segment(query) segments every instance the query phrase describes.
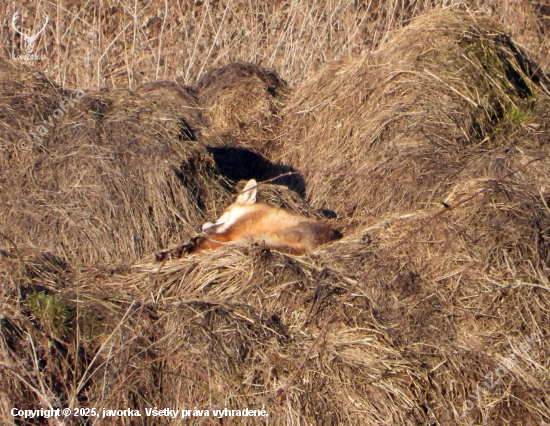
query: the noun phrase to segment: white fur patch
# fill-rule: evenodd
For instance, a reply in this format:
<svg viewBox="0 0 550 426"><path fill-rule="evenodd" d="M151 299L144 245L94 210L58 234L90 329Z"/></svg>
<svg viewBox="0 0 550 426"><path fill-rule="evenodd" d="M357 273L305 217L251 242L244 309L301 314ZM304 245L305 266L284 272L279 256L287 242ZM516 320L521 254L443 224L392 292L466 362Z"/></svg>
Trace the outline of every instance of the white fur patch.
<svg viewBox="0 0 550 426"><path fill-rule="evenodd" d="M207 222L202 226L202 230L210 234L220 234L226 231L238 221L238 219L245 215L246 211L239 206L235 206L230 210L225 212L215 223Z"/></svg>
<svg viewBox="0 0 550 426"><path fill-rule="evenodd" d="M202 230L205 231L206 231L212 228L217 226L216 223L208 222L204 224L203 223Z"/></svg>

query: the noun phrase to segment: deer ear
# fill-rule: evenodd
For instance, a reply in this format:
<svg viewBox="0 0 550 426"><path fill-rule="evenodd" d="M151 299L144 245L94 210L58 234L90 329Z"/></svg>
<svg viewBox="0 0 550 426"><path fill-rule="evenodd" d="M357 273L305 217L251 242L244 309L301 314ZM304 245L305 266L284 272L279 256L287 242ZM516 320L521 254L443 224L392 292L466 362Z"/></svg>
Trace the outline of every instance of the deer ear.
<svg viewBox="0 0 550 426"><path fill-rule="evenodd" d="M240 205L251 205L256 202L257 190L257 184L256 180L252 179L247 182L241 194L237 197L236 203Z"/></svg>

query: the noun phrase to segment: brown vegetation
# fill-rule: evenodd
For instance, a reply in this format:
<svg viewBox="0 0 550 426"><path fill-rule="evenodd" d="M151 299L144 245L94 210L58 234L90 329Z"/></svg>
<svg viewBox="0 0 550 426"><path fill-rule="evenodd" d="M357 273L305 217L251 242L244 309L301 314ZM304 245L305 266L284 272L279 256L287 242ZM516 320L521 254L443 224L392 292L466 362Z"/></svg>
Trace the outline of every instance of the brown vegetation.
<svg viewBox="0 0 550 426"><path fill-rule="evenodd" d="M150 16L132 40L123 30L129 10L106 13L90 5L67 26L74 32L83 22L127 43L98 48L104 55L92 75L82 75L80 44L70 53L57 47L43 66L56 75L56 82L18 61L0 61L0 114L4 148L0 153L0 292L0 419L14 425L11 409L62 407L134 408L210 409L266 409L270 417L190 417L185 424L347 424L362 425L549 424L550 199L548 145L550 127L544 6L509 4L498 18L510 28L522 24L517 44L491 17L469 11L431 10L430 4L378 2L334 6L328 3L267 3L252 9L249 3L190 2L177 8L168 1L168 19ZM319 248L310 256L291 256L255 246L233 248L155 264L152 254L188 238L207 219L213 219L229 202L237 179L268 179L292 170L302 173L277 179L282 185L262 185L260 200L311 217L332 217L344 231L344 239ZM32 138L20 143L74 91L64 88L66 80L85 88L99 75L112 88L101 90L84 89L85 95L49 128L41 143ZM89 420L101 424L177 424L180 420L123 417ZM182 69L185 82L202 76L194 87L162 82L137 84L141 69L149 80L173 76ZM189 56L157 56L177 46L174 23L179 18ZM271 70L244 64L208 69L242 57L274 67L295 86L291 87ZM135 52L140 36L150 40L150 57ZM190 21L202 24L205 45ZM526 8L521 19L509 19L517 8ZM322 333L305 362L302 357ZM116 88L127 81L133 91ZM522 336L532 337L527 349Z"/></svg>
<svg viewBox="0 0 550 426"><path fill-rule="evenodd" d="M515 35L515 41L538 58L542 68L547 70L550 64L549 47L550 8L544 0L525 1L475 0L386 0L352 1L305 0L285 1L233 0L229 1L173 0L142 2L89 2L82 0L72 0L62 4L45 2L25 3L23 7L13 2L0 2L0 15L4 19L0 32L3 57L24 53L25 43L10 27L13 12L20 11L22 29L40 28L43 23L43 12L49 13L50 21L35 50L47 56L36 65L47 72L61 86L127 88L142 82L177 79L184 84L193 84L211 69L235 62L252 62L269 69L275 68L282 78L291 83L299 82L315 73L317 69L328 61L352 58L371 50L390 38L393 30L406 26L414 18L431 9L451 7L485 12Z"/></svg>

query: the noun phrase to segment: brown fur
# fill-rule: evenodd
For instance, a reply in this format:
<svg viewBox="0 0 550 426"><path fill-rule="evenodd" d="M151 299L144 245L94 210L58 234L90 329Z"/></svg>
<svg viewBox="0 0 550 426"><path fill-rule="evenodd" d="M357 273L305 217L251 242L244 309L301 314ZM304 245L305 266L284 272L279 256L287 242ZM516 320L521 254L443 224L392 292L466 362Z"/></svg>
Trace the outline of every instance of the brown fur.
<svg viewBox="0 0 550 426"><path fill-rule="evenodd" d="M168 251L157 254L156 259L160 262L168 257L180 257L185 254L219 249L227 243L249 241L274 250L297 255L309 252L321 245L343 237L340 232L321 222L290 213L282 209L273 207L262 203L256 203L256 193L257 185L255 180L250 180L235 202L224 211L216 223L208 223L203 226L207 237L194 237L189 243Z"/></svg>

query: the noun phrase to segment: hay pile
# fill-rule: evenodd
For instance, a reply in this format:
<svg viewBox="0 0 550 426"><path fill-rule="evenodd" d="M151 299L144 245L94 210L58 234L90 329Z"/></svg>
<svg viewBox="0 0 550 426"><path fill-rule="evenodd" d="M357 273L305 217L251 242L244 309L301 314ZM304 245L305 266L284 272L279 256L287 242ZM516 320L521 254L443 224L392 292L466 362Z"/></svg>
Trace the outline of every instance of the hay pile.
<svg viewBox="0 0 550 426"><path fill-rule="evenodd" d="M226 144L233 145L237 144L253 148L265 140L267 144L279 131L281 124L279 113L288 100L289 88L286 82L282 80L274 73L250 64L235 63L208 72L198 81L198 88L203 99L203 104L211 121L210 129L216 134L227 140ZM261 138L262 141L255 141Z"/></svg>
<svg viewBox="0 0 550 426"><path fill-rule="evenodd" d="M0 160L3 173L0 214L3 219L3 231L19 245L34 245L72 262L89 263L134 260L170 243L179 235L192 234L196 225L204 218L204 211L215 208L216 201L227 193L218 183L218 178L214 173L214 163L195 135L199 131L202 119L195 95L174 85L150 84L140 88L134 93L119 91L81 95L62 91L40 76L19 64L0 62L3 98L1 127L7 143ZM41 137L38 125L48 133ZM62 99L72 97L73 106ZM35 138L29 134L34 132L41 140Z"/></svg>
<svg viewBox="0 0 550 426"><path fill-rule="evenodd" d="M167 82L149 83L137 87L135 92L119 90L91 93L63 91L41 75L19 64L2 61L0 65L1 88L4 99L2 106L2 132L5 136L0 164L2 171L0 214L3 218L3 230L18 244L34 245L69 260L85 263L129 261L141 258L155 250L175 244L193 234L208 213L220 208L219 201L227 198L230 192L223 188L212 157L205 146L218 144L215 130L205 113L210 97L214 96L212 87L200 94L194 89ZM233 84L240 77L230 70L223 75L210 77L209 82L223 92L226 80ZM242 92L243 104L255 87L259 93L264 83L256 81L247 83L247 92ZM264 90L265 104L273 96ZM227 111L227 121L234 121L232 111ZM249 65L251 72L260 68Z"/></svg>
<svg viewBox="0 0 550 426"><path fill-rule="evenodd" d="M246 246L157 264L134 248L122 231L141 230L150 204L156 212L163 205L182 220L165 221L167 228L142 238L154 249L153 234L173 242L172 232L192 230L202 216L212 217L225 193L206 148L211 142L200 107L201 91L174 91L175 102L155 103L154 88L147 95L120 93L86 95L90 105L66 123L45 148L36 149L53 177L35 172L20 199L51 217L71 210L60 189L80 169L60 166L75 156L94 173L96 189L84 174L71 193L78 206L107 219L108 195L103 201L98 193L119 194L111 203L134 213L116 216L103 228L118 230L110 241L103 232L94 244L83 242L75 225L67 259L38 239L54 238L35 220L29 230L12 219L6 228L18 249L3 242L0 263L3 296L0 345L1 418L11 421L10 408L69 407L133 408L212 409L267 409L269 418L226 417L223 421L193 416L186 423L365 425L539 424L550 421L549 385L550 231L548 136L550 128L546 79L499 28L481 16L446 11L424 14L369 56L330 64L296 90L284 111L280 134L265 151L269 159L295 168L324 170L305 173L309 208L292 191L262 186L259 192L276 204L317 217L323 209L337 211L346 237L299 258ZM294 381L288 382L326 320L354 284L358 283ZM162 171L161 160L178 158L201 169L196 174L182 168L178 182ZM15 173L33 157L10 151L2 165ZM12 193L22 185L11 174L4 177L2 196L14 205ZM114 421L124 424L177 423L166 419L120 417ZM172 116L184 116L187 128L198 129L196 139L182 137L182 124ZM117 258L136 261L131 268L106 263ZM446 206L447 211L415 234L410 234ZM133 164L149 159L144 172L131 174ZM43 99L53 105L60 95L54 87ZM536 158L542 158L499 182L494 181ZM460 206L460 201L487 186L492 188ZM76 267L81 260L102 260L102 264ZM387 249L409 236L407 241L386 257ZM186 116L177 106L184 99L190 110ZM60 182L51 193L36 188ZM161 198L170 183L174 196ZM18 203L8 215L26 211ZM33 85L50 87L36 77ZM72 131L71 144L61 142ZM522 336L533 338L528 348ZM113 249L112 258L100 254ZM376 269L363 275L377 261ZM17 167L9 161L21 158ZM39 250L28 247L33 240Z"/></svg>
<svg viewBox="0 0 550 426"><path fill-rule="evenodd" d="M332 208L343 215L375 216L403 211L412 205L414 210L427 207L444 199L450 191L452 183L472 179L498 176L477 176L471 163L486 153L520 144L536 149L546 142L546 133L534 131L537 124L534 118L541 115L546 108L550 85L545 76L500 29L482 15L471 17L468 13L432 12L418 18L373 54L349 61L330 63L313 78L303 83L285 110L287 130L280 139L281 145L272 155L299 170L315 169L364 174L364 177L331 174L319 175L307 174L309 183L308 194L315 206Z"/></svg>

